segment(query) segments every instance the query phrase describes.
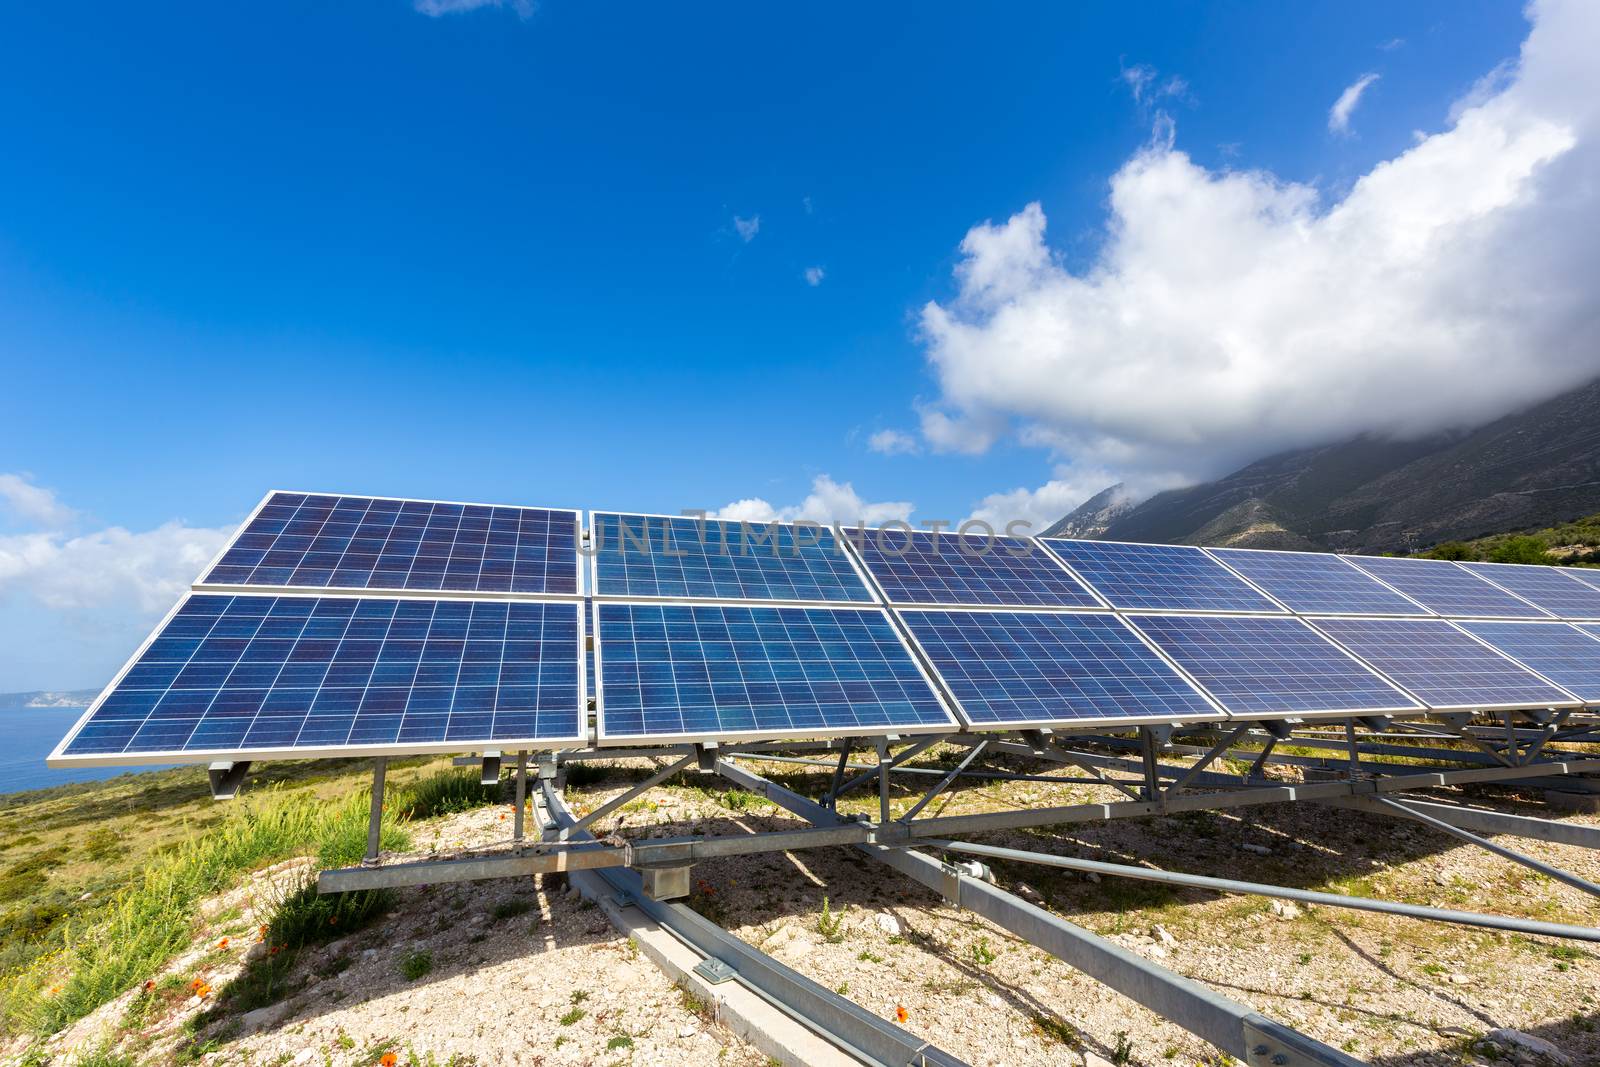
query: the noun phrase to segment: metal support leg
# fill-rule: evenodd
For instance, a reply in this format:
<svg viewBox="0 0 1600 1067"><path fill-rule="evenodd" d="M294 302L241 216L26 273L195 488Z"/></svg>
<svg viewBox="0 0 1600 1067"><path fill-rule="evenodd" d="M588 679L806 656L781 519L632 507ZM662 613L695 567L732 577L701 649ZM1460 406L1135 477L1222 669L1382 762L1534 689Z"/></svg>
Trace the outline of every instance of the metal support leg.
<svg viewBox="0 0 1600 1067"><path fill-rule="evenodd" d="M836 811L837 803L837 798L848 763L850 753L848 748L841 750L832 778L829 789L823 800L825 806Z"/></svg>
<svg viewBox="0 0 1600 1067"><path fill-rule="evenodd" d="M1357 737L1355 719L1346 719L1345 727L1349 766L1348 771L1349 780L1355 781L1360 777L1361 769L1360 750Z"/></svg>
<svg viewBox="0 0 1600 1067"><path fill-rule="evenodd" d="M528 755L526 751L518 751L515 784L515 807L513 833L513 839L519 850L524 838L524 810L527 792Z"/></svg>
<svg viewBox="0 0 1600 1067"><path fill-rule="evenodd" d="M367 851L363 861L363 866L375 866L378 862L380 850L387 757L376 757L374 764L373 781L371 791Z"/></svg>
<svg viewBox="0 0 1600 1067"><path fill-rule="evenodd" d="M883 824L891 821L890 791L890 771L893 765L889 755L889 747L886 741L879 741L877 746L878 756L878 767L880 810L880 820Z"/></svg>
<svg viewBox="0 0 1600 1067"><path fill-rule="evenodd" d="M569 828L561 833L559 840L564 841L570 836L570 832L585 829L634 798L696 762L697 756L693 751L666 767L639 784L581 818Z"/></svg>
<svg viewBox="0 0 1600 1067"><path fill-rule="evenodd" d="M1254 780L1263 776L1264 767L1278 742L1278 738L1269 735L1264 744L1260 754L1253 763L1246 775L1246 780Z"/></svg>
<svg viewBox="0 0 1600 1067"><path fill-rule="evenodd" d="M1142 799L1149 800L1157 800L1161 795L1160 774L1156 742L1153 731L1148 727L1141 727L1139 732L1144 774L1144 783L1141 791Z"/></svg>
<svg viewBox="0 0 1600 1067"><path fill-rule="evenodd" d="M1379 796L1370 796L1373 801L1441 831L1476 845L1512 861L1521 864L1563 883L1600 898L1600 886L1592 882L1531 857L1482 838L1458 827L1391 799Z"/></svg>

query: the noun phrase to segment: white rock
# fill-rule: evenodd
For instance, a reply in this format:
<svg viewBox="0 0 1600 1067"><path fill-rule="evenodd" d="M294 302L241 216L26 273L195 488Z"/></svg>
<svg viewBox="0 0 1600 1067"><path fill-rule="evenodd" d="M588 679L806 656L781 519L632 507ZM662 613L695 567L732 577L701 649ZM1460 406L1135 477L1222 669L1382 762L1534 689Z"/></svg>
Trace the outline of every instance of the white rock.
<svg viewBox="0 0 1600 1067"><path fill-rule="evenodd" d="M291 1063L298 1064L304 1064L312 1062L316 1055L316 1050L310 1047L307 1047L302 1049L292 1057Z"/></svg>
<svg viewBox="0 0 1600 1067"><path fill-rule="evenodd" d="M1298 905L1291 901L1274 899L1269 906L1272 913L1282 919L1291 920L1298 918L1302 913Z"/></svg>
<svg viewBox="0 0 1600 1067"><path fill-rule="evenodd" d="M889 912L880 912L875 915L873 920L880 930L888 936L894 937L901 935L901 927L897 918Z"/></svg>
<svg viewBox="0 0 1600 1067"><path fill-rule="evenodd" d="M1536 1058L1561 1067L1570 1067L1574 1062L1572 1058L1552 1043L1540 1038L1509 1028L1499 1028L1489 1032L1482 1040L1509 1050L1524 1052Z"/></svg>
<svg viewBox="0 0 1600 1067"><path fill-rule="evenodd" d="M682 1039L693 1038L698 1032L698 1028L692 1024L686 1024L677 1030L677 1036Z"/></svg>
<svg viewBox="0 0 1600 1067"><path fill-rule="evenodd" d="M1162 945L1170 947L1177 945L1177 939L1163 925L1157 924L1152 929L1152 934Z"/></svg>
<svg viewBox="0 0 1600 1067"><path fill-rule="evenodd" d="M1461 985L1468 985L1472 984L1473 980L1470 976L1459 973L1453 973L1448 976L1448 982L1452 984Z"/></svg>
<svg viewBox="0 0 1600 1067"><path fill-rule="evenodd" d="M1037 906L1044 906L1044 900L1040 893L1025 882L1017 882L1014 891L1017 896Z"/></svg>
<svg viewBox="0 0 1600 1067"><path fill-rule="evenodd" d="M277 1025L288 1012L288 1002L280 1002L247 1012L241 1016L239 1022L242 1029L247 1033L267 1029Z"/></svg>

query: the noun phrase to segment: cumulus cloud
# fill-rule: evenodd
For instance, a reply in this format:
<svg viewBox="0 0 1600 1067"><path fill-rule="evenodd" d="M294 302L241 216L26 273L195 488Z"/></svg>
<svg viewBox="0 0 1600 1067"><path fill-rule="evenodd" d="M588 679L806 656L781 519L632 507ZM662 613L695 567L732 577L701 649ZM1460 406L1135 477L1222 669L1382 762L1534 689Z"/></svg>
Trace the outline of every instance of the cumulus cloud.
<svg viewBox="0 0 1600 1067"><path fill-rule="evenodd" d="M0 495L11 512L37 528L28 532L0 534L0 602L15 605L19 610L0 612L0 690L73 687L103 681L140 641L156 618L168 610L220 548L232 530L194 527L175 520L141 532L113 526L88 531L72 529L81 522L79 513L61 503L53 492L15 474L0 474Z"/></svg>
<svg viewBox="0 0 1600 1067"><path fill-rule="evenodd" d="M511 10L520 18L525 20L531 18L537 6L532 0L414 0L413 6L415 11L424 15L435 18L487 8L502 8Z"/></svg>
<svg viewBox="0 0 1600 1067"><path fill-rule="evenodd" d="M76 512L59 501L54 491L33 484L29 475L14 473L0 473L0 504L14 518L31 525L52 529L65 527L76 518Z"/></svg>
<svg viewBox="0 0 1600 1067"><path fill-rule="evenodd" d="M735 215L733 219L733 224L736 232L743 242L748 243L756 237L760 229L760 215L755 215L749 218L745 218Z"/></svg>
<svg viewBox="0 0 1600 1067"><path fill-rule="evenodd" d="M803 273L804 279L809 286L816 287L821 284L825 276L825 272L823 266L812 266L805 269Z"/></svg>
<svg viewBox="0 0 1600 1067"><path fill-rule="evenodd" d="M1366 73L1344 89L1330 109L1327 121L1329 131L1338 134L1349 134L1350 119L1366 91L1380 76L1375 73Z"/></svg>
<svg viewBox="0 0 1600 1067"><path fill-rule="evenodd" d="M942 395L921 409L923 435L932 448L981 453L1007 432L1051 451L1058 468L1051 484L1033 492L1054 504L1093 484L1080 471L1135 485L1211 477L1274 451L1337 441L1360 432L1405 436L1480 423L1581 384L1598 375L1600 248L1591 238L1600 190L1600 7L1580 0L1548 0L1530 8L1533 26L1508 74L1491 78L1436 132L1364 174L1340 198L1262 170L1209 170L1161 136L1135 154L1112 176L1104 240L1094 261L1075 273L1047 246L1045 212L1032 203L1004 222L975 225L961 244L955 298L923 307L919 332Z"/></svg>
<svg viewBox="0 0 1600 1067"><path fill-rule="evenodd" d="M875 526L891 520L907 521L914 508L911 502L868 502L861 497L849 482L838 483L826 474L815 477L809 495L797 505L778 507L761 498L748 498L735 501L712 513L712 517L755 522L810 520L826 525L834 524Z"/></svg>
<svg viewBox="0 0 1600 1067"><path fill-rule="evenodd" d="M0 537L0 593L22 593L49 609L78 612L131 610L148 616L166 611L195 579L203 567L221 548L230 530L197 528L171 521L152 530L136 532L115 526L75 536L52 532Z"/></svg>
<svg viewBox="0 0 1600 1067"><path fill-rule="evenodd" d="M920 451L920 444L913 435L894 429L885 429L873 433L868 440L868 449L885 455L910 454Z"/></svg>

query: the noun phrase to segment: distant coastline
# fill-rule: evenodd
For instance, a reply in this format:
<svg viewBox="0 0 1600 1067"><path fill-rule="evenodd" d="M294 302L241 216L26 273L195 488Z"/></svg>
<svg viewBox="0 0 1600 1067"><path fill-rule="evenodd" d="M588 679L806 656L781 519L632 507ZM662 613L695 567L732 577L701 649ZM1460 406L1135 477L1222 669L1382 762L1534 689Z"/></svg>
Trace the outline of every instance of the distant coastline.
<svg viewBox="0 0 1600 1067"><path fill-rule="evenodd" d="M99 693L97 689L66 691L31 691L0 693L0 712L30 709L79 709L87 707Z"/></svg>

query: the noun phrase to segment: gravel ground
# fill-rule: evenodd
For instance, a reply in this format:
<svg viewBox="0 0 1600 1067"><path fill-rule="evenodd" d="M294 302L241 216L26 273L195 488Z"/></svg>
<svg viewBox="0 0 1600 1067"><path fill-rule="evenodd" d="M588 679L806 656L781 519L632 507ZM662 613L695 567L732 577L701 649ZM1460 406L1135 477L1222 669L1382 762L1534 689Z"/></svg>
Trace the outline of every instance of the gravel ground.
<svg viewBox="0 0 1600 1067"><path fill-rule="evenodd" d="M368 929L304 954L296 961L286 1001L199 1031L200 1063L364 1065L393 1051L399 1064L761 1064L765 1058L709 1019L558 877L401 890L397 908ZM1545 939L1085 876L1039 866L995 865L997 882L1091 930L1364 1060L1396 1067L1542 1061L1523 1055L1495 1060L1477 1039L1499 1026L1551 1041L1573 1064L1600 1064L1600 950ZM696 866L690 906L814 980L974 1064L1220 1064L1217 1051L1145 1009L850 848L721 859ZM1597 926L1600 910L1580 892L1422 827L1336 809L1297 805L987 835L987 843L1458 908ZM638 837L790 828L798 823L762 799L695 777L652 789L596 829ZM222 988L261 947L248 936L285 880L304 876L303 864L290 862L211 904L196 948L167 972ZM924 813L935 815L1113 799L1095 787L1013 783L955 791ZM503 805L416 825L414 859L501 845L511 832ZM123 1046L139 1062L169 1062L194 1041L185 1027L207 1006L184 992ZM131 992L53 1040L54 1049L92 1049L127 1010ZM592 810L647 772L640 762L614 765L608 778L567 792L576 811ZM1591 879L1600 879L1600 857L1585 850L1508 839L1507 843ZM1462 798L1546 818L1553 812L1503 792ZM1568 815L1572 821L1600 827L1600 817Z"/></svg>

